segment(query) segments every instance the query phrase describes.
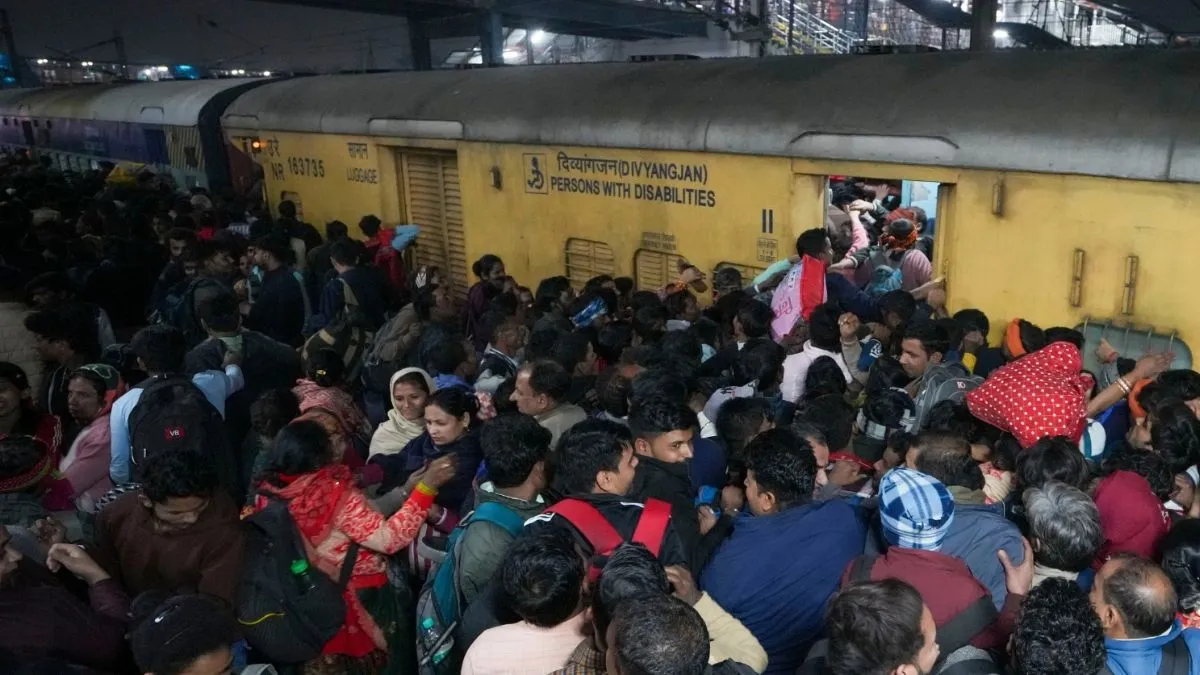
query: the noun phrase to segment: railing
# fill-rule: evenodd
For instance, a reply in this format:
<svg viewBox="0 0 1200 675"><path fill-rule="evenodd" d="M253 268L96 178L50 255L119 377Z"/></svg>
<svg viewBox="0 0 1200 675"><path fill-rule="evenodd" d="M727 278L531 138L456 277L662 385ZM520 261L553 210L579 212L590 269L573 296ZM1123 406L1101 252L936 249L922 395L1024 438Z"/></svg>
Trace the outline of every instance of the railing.
<svg viewBox="0 0 1200 675"><path fill-rule="evenodd" d="M770 4L771 16L769 22L772 44L788 53L810 53L843 54L850 53L855 45L861 38L822 19L809 11L801 0L771 0Z"/></svg>

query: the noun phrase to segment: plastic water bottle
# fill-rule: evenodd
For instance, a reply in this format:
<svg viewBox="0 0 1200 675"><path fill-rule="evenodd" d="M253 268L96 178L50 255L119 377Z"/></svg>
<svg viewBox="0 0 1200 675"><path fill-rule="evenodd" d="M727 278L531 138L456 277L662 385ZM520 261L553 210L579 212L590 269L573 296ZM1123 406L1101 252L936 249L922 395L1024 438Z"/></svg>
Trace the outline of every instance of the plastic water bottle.
<svg viewBox="0 0 1200 675"><path fill-rule="evenodd" d="M310 563L302 558L291 562L290 570L297 581L299 589L302 593L307 593L317 591L317 586L315 580L312 576Z"/></svg>
<svg viewBox="0 0 1200 675"><path fill-rule="evenodd" d="M426 617L420 627L420 637L428 655L429 663L436 666L446 659L454 644L453 638L448 634L444 636L439 635L434 626L433 617Z"/></svg>

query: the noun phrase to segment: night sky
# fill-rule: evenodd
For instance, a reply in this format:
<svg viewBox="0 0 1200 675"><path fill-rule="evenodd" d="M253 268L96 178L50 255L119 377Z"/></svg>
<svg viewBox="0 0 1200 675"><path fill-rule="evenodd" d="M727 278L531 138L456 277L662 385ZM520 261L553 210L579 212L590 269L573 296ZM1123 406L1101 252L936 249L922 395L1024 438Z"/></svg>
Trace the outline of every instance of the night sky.
<svg viewBox="0 0 1200 675"><path fill-rule="evenodd" d="M246 0L26 0L7 3L19 51L23 56L59 58L50 48L70 51L112 37L114 28L123 31L131 64L179 64L280 71L292 69L325 71L364 68L370 39L376 68L406 67L409 63L407 31L403 18L328 10ZM81 53L79 57L97 61L116 60L111 44Z"/></svg>

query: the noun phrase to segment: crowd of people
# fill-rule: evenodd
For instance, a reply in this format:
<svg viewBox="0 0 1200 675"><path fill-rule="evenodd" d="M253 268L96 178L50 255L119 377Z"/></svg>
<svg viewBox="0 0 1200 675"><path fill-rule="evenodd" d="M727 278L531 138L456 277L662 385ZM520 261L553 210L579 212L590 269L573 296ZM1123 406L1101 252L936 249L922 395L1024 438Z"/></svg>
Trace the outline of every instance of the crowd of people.
<svg viewBox="0 0 1200 675"><path fill-rule="evenodd" d="M385 227L374 215L316 230L285 200L274 218L259 205L200 189L182 191L149 172L114 182L102 171L67 175L25 156L0 159L0 662L4 672L187 675L259 674L678 675L774 673L830 675L1129 675L1200 672L1200 373L1172 368L1174 354L1122 354L1071 329L947 307L924 212L900 204L886 182L834 178L827 221L797 237L795 253L751 280L730 266L707 274L684 260L669 286L638 289L633 278L598 275L577 289L566 276L521 281L490 253L473 263L474 284L458 291L444 269L410 264L418 226ZM1084 371L1084 352L1096 352L1098 372Z"/></svg>

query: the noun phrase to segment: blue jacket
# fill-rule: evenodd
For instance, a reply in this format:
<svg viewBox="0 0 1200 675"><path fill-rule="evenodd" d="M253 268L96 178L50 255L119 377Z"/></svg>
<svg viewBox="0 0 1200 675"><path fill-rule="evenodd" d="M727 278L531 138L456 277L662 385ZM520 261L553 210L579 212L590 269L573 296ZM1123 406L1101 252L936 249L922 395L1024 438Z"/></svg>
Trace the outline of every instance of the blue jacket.
<svg viewBox="0 0 1200 675"><path fill-rule="evenodd" d="M768 654L769 664L766 673L795 673L821 629L824 611L829 597L838 587L841 574L852 559L861 554L864 531L852 507L838 500L796 506L779 514L762 517L740 517L735 523L733 533L718 550L701 576L701 587L724 609L741 621L754 635Z"/></svg>
<svg viewBox="0 0 1200 675"><path fill-rule="evenodd" d="M1157 672L1162 660L1162 647L1183 631L1185 641L1190 652L1190 675L1200 675L1200 629L1183 629L1178 621L1166 635L1149 638L1129 640L1105 639L1105 646L1108 654L1107 665L1114 675L1151 675Z"/></svg>

